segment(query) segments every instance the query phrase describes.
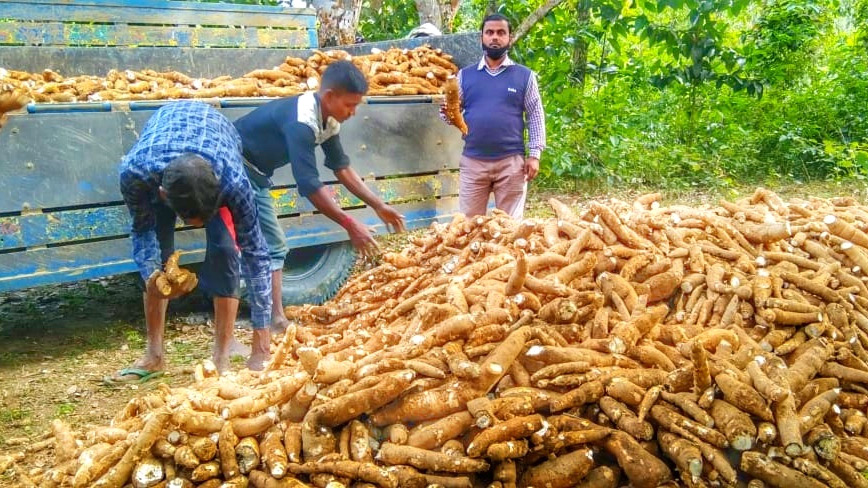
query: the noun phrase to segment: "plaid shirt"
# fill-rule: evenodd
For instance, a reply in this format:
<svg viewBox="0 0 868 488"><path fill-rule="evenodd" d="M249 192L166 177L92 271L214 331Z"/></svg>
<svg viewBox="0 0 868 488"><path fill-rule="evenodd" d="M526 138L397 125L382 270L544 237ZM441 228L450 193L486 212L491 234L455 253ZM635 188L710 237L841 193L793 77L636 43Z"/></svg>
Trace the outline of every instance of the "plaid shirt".
<svg viewBox="0 0 868 488"><path fill-rule="evenodd" d="M546 143L545 122L545 116L538 85L535 73L531 73L527 86L524 99L527 130L528 128L528 156L539 159ZM488 67L484 56L477 65L477 70L485 70L490 76L497 76L508 67L517 64L507 56L500 66L493 70ZM459 88L459 97L461 97L462 76L460 70L457 76ZM445 120L445 115L441 113L441 119Z"/></svg>
<svg viewBox="0 0 868 488"><path fill-rule="evenodd" d="M232 123L215 109L200 102L174 102L161 108L148 120L138 141L123 159L120 168L120 184L123 197L133 220L131 233L134 258L143 279L147 280L152 272L161 268L159 247L156 235L156 220L153 204L158 198L162 172L173 159L185 153L196 153L211 163L221 189L220 204L226 206L232 215L236 233L236 239L242 254L241 267L248 284L252 321L257 327L269 325L271 320L271 281L267 246L258 224L257 211L251 186L244 172L241 157L241 140Z"/></svg>

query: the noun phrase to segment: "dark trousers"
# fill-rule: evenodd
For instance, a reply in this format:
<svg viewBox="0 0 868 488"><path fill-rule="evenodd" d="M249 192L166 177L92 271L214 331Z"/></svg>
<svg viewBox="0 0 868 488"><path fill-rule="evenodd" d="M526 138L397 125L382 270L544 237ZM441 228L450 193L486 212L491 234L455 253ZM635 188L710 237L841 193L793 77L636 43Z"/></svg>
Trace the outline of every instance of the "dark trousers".
<svg viewBox="0 0 868 488"><path fill-rule="evenodd" d="M240 257L234 234L234 226L228 209L224 207L205 224L206 242L206 255L198 274L200 290L210 297L240 297ZM174 211L165 204L159 202L155 204L156 226L156 232L161 251L161 259L164 264L174 250L174 236L177 217Z"/></svg>

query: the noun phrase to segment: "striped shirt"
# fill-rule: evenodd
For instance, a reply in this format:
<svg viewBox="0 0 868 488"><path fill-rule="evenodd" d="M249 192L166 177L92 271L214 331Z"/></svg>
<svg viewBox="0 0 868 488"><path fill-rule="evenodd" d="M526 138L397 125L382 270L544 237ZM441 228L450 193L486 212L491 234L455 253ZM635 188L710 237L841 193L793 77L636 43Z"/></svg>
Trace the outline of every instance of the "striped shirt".
<svg viewBox="0 0 868 488"><path fill-rule="evenodd" d="M163 171L172 160L185 153L193 153L202 157L211 164L220 186L220 205L228 208L233 218L237 242L241 250L241 269L250 289L249 298L252 322L257 327L268 326L271 320L271 287L270 264L267 246L259 226L253 191L245 174L241 157L241 140L232 123L215 109L200 102L185 101L170 103L160 108L147 122L138 141L122 160L120 168L120 180L121 192L133 220L131 232L134 259L144 280L161 267L159 246L156 234L156 218L153 205L157 200Z"/></svg>
<svg viewBox="0 0 868 488"><path fill-rule="evenodd" d="M545 116L538 85L535 73L532 72L525 93L525 104L526 124L528 132L528 156L539 159L546 143L545 122ZM494 69L489 68L484 56L477 65L477 70L485 70L490 76L498 76L509 66L517 64L507 55L501 65ZM459 88L459 97L461 97L462 76L460 70L457 77ZM445 115L441 113L441 118L445 121Z"/></svg>

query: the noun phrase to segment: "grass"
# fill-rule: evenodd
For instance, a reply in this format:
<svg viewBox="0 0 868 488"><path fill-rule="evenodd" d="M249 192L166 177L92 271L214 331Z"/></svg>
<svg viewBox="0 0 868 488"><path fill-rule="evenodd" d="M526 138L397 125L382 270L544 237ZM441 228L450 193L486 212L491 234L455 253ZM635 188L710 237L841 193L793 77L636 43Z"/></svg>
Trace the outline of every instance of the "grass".
<svg viewBox="0 0 868 488"><path fill-rule="evenodd" d="M5 423L10 423L19 422L28 418L31 416L31 411L26 409L16 408L0 408L0 422Z"/></svg>
<svg viewBox="0 0 868 488"><path fill-rule="evenodd" d="M604 185L599 182L569 179L541 181L531 186L528 202L532 207L534 203L544 203L542 196L555 195L585 199L592 199L613 197L627 200L633 197L647 193L660 192L666 201L675 201L692 204L715 203L722 198L732 200L750 196L759 185L772 189L786 200L790 198L803 198L809 195L822 198L845 195L851 195L863 201L868 200L868 184L857 180L841 181L794 181L768 182L761 184L750 182L743 182L728 186L698 187L691 188L677 187L665 188L650 186L620 184L616 186Z"/></svg>
<svg viewBox="0 0 868 488"><path fill-rule="evenodd" d="M124 336L127 343L131 348L140 348L144 346L146 342L144 337L140 330L133 329L128 329L123 331Z"/></svg>
<svg viewBox="0 0 868 488"><path fill-rule="evenodd" d="M56 409L56 417L67 417L73 414L76 410L76 404L67 402L65 402L58 405Z"/></svg>
<svg viewBox="0 0 868 488"><path fill-rule="evenodd" d="M208 357L209 354L206 343L208 342L203 336L203 340L198 341L190 340L186 338L177 338L171 341L167 346L168 353L176 363L189 365L195 363Z"/></svg>

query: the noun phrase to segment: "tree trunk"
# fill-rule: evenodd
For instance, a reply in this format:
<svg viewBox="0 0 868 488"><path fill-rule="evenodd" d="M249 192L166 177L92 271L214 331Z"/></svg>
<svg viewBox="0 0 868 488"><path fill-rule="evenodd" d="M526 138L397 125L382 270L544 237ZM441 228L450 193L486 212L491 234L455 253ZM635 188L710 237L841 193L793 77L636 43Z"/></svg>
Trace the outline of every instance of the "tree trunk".
<svg viewBox="0 0 868 488"><path fill-rule="evenodd" d="M512 42L515 43L527 34L533 26L548 14L551 10L564 1L565 0L547 0L544 4L531 13L528 17L524 19L516 30L512 37ZM580 0L581 3L584 0Z"/></svg>
<svg viewBox="0 0 868 488"><path fill-rule="evenodd" d="M570 76L577 85L581 92L583 92L587 71L587 55L588 45L587 40L581 33L587 31L589 25L590 7L590 0L578 0L576 8L576 17L577 23L575 41L572 52Z"/></svg>
<svg viewBox="0 0 868 488"><path fill-rule="evenodd" d="M441 31L445 34L454 32L454 19L460 3L460 0L440 0L441 26Z"/></svg>
<svg viewBox="0 0 868 488"><path fill-rule="evenodd" d="M485 13L486 16L497 12L498 8L498 4L497 0L488 0L486 8Z"/></svg>
<svg viewBox="0 0 868 488"><path fill-rule="evenodd" d="M359 17L362 5L362 0L337 0L335 1L324 1L315 3L320 24L318 32L319 45L323 47L350 44L354 43L359 21Z"/></svg>
<svg viewBox="0 0 868 488"><path fill-rule="evenodd" d="M419 24L430 23L432 24L442 31L443 29L441 10L441 6L439 0L415 0L415 3L419 18Z"/></svg>

